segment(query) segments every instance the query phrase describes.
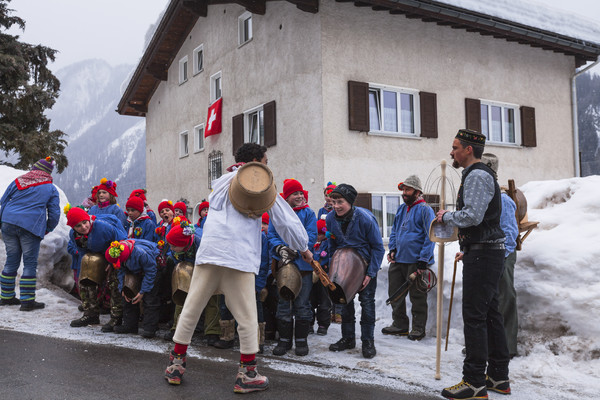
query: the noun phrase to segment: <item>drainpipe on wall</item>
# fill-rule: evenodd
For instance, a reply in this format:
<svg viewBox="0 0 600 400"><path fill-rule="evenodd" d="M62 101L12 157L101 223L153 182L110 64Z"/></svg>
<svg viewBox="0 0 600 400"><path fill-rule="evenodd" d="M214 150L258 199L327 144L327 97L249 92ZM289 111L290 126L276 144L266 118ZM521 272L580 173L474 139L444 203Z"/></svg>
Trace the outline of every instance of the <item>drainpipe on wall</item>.
<svg viewBox="0 0 600 400"><path fill-rule="evenodd" d="M579 153L579 141L578 122L578 118L577 111L578 113L577 101L576 78L593 67L600 63L600 55L597 60L593 63L585 68L579 71L574 73L572 77L572 119L573 123L574 145L574 153L575 173L575 177L580 177L581 175Z"/></svg>

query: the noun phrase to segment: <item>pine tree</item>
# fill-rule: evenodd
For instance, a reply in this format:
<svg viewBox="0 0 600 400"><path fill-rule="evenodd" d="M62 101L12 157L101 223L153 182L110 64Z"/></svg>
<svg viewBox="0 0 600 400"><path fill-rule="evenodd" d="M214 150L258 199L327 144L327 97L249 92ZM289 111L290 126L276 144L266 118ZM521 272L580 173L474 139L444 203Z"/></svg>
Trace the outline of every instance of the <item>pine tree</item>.
<svg viewBox="0 0 600 400"><path fill-rule="evenodd" d="M53 106L59 94L60 82L47 67L48 61L54 61L56 50L40 45L32 45L19 41L19 36L10 35L5 32L13 26L18 26L21 30L25 30L25 21L17 16L12 16L13 11L7 7L10 0L0 0L0 150L11 159L18 159L18 162L0 161L0 164L10 165L19 169L29 169L36 161L49 155L55 157L59 173L69 164L64 152L66 146L65 133L59 130L50 131L50 121L43 113Z"/></svg>

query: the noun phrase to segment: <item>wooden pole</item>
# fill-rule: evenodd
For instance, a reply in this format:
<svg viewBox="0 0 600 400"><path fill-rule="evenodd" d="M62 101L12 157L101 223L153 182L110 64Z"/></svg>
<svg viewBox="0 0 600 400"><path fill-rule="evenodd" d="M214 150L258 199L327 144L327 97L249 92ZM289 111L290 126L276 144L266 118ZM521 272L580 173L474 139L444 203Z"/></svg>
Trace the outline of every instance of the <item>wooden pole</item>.
<svg viewBox="0 0 600 400"><path fill-rule="evenodd" d="M441 344L442 328L443 318L442 320L443 306L444 268L444 254L445 246L443 242L439 242L438 245L438 280L436 326L436 366L435 379L440 380L441 378L440 370L441 356ZM440 209L445 209L446 164L446 160L441 160L441 181L440 204Z"/></svg>

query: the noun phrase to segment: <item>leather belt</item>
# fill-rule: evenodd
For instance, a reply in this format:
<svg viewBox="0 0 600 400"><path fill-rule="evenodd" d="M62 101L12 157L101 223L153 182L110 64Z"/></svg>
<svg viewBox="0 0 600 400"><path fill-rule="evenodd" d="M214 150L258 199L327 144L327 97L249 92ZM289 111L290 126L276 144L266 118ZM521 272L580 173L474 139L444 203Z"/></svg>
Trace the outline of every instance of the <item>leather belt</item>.
<svg viewBox="0 0 600 400"><path fill-rule="evenodd" d="M473 250L504 250L505 248L505 244L503 243L474 243L476 244L472 244L465 246L466 251Z"/></svg>

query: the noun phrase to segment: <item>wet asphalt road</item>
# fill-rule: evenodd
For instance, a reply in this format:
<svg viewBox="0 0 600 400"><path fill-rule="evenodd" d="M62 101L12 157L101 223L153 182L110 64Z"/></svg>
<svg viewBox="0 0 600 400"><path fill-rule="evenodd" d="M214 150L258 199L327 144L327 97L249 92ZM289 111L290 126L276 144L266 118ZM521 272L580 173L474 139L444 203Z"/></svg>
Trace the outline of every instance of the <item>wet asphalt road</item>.
<svg viewBox="0 0 600 400"><path fill-rule="evenodd" d="M231 363L194 359L188 359L187 370L182 384L178 386L168 385L162 374L167 362L167 356L163 354L57 339L11 331L0 330L0 362L3 370L0 376L0 399L39 400L74 399L235 399L246 398L255 399L314 400L334 399L419 400L439 399L440 397L422 396L391 391L378 387L366 386L324 379L312 376L293 374L259 367L260 372L269 377L271 385L267 391L242 395L233 393L233 386L237 369L236 354L231 352ZM205 355L225 358L222 351L206 348Z"/></svg>

